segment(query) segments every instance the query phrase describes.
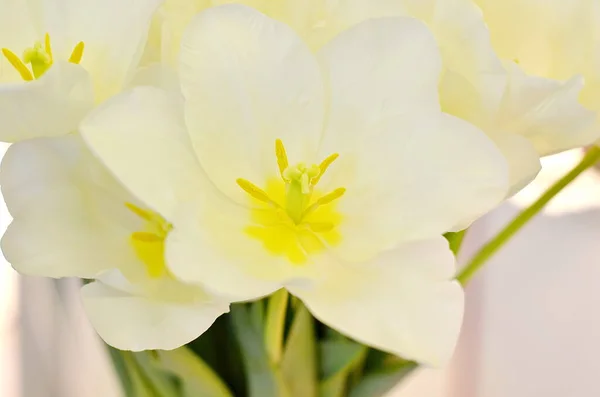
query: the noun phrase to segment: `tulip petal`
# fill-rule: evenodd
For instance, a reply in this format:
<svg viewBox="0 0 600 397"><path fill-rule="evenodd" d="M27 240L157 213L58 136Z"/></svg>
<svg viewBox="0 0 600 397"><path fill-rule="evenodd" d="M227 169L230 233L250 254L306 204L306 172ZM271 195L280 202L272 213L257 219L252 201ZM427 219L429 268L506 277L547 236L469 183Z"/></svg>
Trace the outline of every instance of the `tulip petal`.
<svg viewBox="0 0 600 397"><path fill-rule="evenodd" d="M332 91L331 113L322 148L322 155L339 152L340 156L323 178L324 191L339 187L348 189L337 205L345 218L340 225L341 245L333 248L347 260L365 261L383 249L390 249L402 241L432 237L450 230L458 224L467 224L492 208L503 199L507 189L508 173L506 161L491 140L474 126L440 111L437 95L440 61L435 41L425 26L414 20L402 18L389 18L366 22L341 34L323 49L321 57L328 73Z"/></svg>
<svg viewBox="0 0 600 397"><path fill-rule="evenodd" d="M220 193L206 190L200 200L181 206L179 214L174 219L174 229L169 233L166 243L166 258L169 268L179 279L202 286L213 292L227 297L234 301L240 301L259 298L280 289L284 283L304 272L309 273L315 271L314 266L295 267L281 257L271 255L262 245L260 241L251 238L245 231L251 224L250 211L234 203Z"/></svg>
<svg viewBox="0 0 600 397"><path fill-rule="evenodd" d="M181 104L172 94L153 87L138 87L129 92L116 96L98 108L82 122L81 131L82 135L92 150L129 190L136 196L167 219L171 218L178 204L202 192L205 178L193 152L186 133L181 114Z"/></svg>
<svg viewBox="0 0 600 397"><path fill-rule="evenodd" d="M240 5L225 5L210 9L200 14L190 24L182 40L180 76L186 103L185 117L194 147L207 174L219 189L237 201L246 202L247 196L235 183L236 179L244 178L263 187L269 177L278 175L275 153L275 141L280 138L285 144L291 163L319 161L315 157L322 130L324 107L324 90L317 61L297 35L286 25L271 19L253 9Z"/></svg>
<svg viewBox="0 0 600 397"><path fill-rule="evenodd" d="M98 333L108 344L122 350L138 351L151 349L172 350L192 341L208 329L219 316L229 311L228 304L204 300L187 302L163 301L142 296L137 296L124 291L113 288L101 282L95 282L82 287L83 304L90 321Z"/></svg>
<svg viewBox="0 0 600 397"><path fill-rule="evenodd" d="M571 149L591 144L600 137L600 126L596 125L596 115L579 103L579 97L584 85L583 79L579 76L574 77L565 83L526 75L517 65L509 65L510 83L504 99L504 106L502 110L502 117L506 120L512 132L520 135L531 141L540 156L550 155Z"/></svg>
<svg viewBox="0 0 600 397"><path fill-rule="evenodd" d="M142 229L143 223L124 206L131 198L86 150L79 137L73 135L59 138L43 138L16 143L9 148L3 160L0 178L2 193L13 219L2 239L2 250L7 260L19 271L26 274L53 277L93 277L104 270L116 267L141 267L128 243L130 233Z"/></svg>
<svg viewBox="0 0 600 397"><path fill-rule="evenodd" d="M435 239L409 243L383 254L370 262L358 264L341 263L329 278L311 288L289 288L291 292L300 298L316 318L342 333L363 343L388 352L429 365L440 366L448 361L455 347L462 322L464 299L463 291L457 282L451 280L454 272L454 259L445 240L440 237Z"/></svg>
<svg viewBox="0 0 600 397"><path fill-rule="evenodd" d="M51 36L55 58L66 60L77 43L84 42L85 46L81 64L92 76L96 98L99 102L121 90L137 68L143 52L153 14L162 1L158 0L108 0L104 1L90 0L44 0L44 27Z"/></svg>
<svg viewBox="0 0 600 397"><path fill-rule="evenodd" d="M59 136L68 134L76 131L78 124L93 105L93 94L89 76L84 69L77 65L57 62L38 80L27 82L20 82L0 84L0 140L8 142L15 142L38 137Z"/></svg>

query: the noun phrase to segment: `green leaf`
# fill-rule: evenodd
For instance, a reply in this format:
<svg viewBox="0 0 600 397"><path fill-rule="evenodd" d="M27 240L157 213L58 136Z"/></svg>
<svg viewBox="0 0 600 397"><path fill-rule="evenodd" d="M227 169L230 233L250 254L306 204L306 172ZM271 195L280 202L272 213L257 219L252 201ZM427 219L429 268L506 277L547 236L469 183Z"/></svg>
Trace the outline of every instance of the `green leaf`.
<svg viewBox="0 0 600 397"><path fill-rule="evenodd" d="M122 356L128 371L130 377L131 387L126 397L161 397L151 385L149 385L147 379L139 367L132 352L127 352L119 351Z"/></svg>
<svg viewBox="0 0 600 397"><path fill-rule="evenodd" d="M289 295L285 289L281 289L272 295L268 299L267 313L265 327L265 345L271 362L278 364L281 360L284 334L286 313Z"/></svg>
<svg viewBox="0 0 600 397"><path fill-rule="evenodd" d="M326 340L322 342L320 346L321 366L321 379L319 397L340 397L344 396L348 377L352 370L362 363L365 358L368 351L368 347L349 340L340 339Z"/></svg>
<svg viewBox="0 0 600 397"><path fill-rule="evenodd" d="M317 384L318 380L317 367L317 353L314 321L312 316L304 305L298 305L285 347L281 364L281 368L283 375L291 392L292 396L297 397L317 397Z"/></svg>
<svg viewBox="0 0 600 397"><path fill-rule="evenodd" d="M184 397L179 379L170 372L165 371L164 368L160 367L155 364L155 359L151 356L157 354L153 351L134 353L130 353L136 362L141 376L156 396L165 397Z"/></svg>
<svg viewBox="0 0 600 397"><path fill-rule="evenodd" d="M401 361L387 367L371 373L366 374L362 379L349 393L349 397L381 397L391 390L392 388L398 384L418 366L415 362L409 361Z"/></svg>
<svg viewBox="0 0 600 397"><path fill-rule="evenodd" d="M120 351L112 347L113 346L106 345L108 351L113 364L113 367L119 378L123 391L124 395L127 397L135 397L134 388L131 371L126 361L122 355Z"/></svg>
<svg viewBox="0 0 600 397"><path fill-rule="evenodd" d="M255 316L256 310L251 307L249 311L245 305L238 304L231 307L231 315L233 330L240 346L248 381L248 385L249 397L292 397L286 385L280 369L269 360L264 342L264 331L261 324L258 324L258 318ZM262 304L261 300L250 305Z"/></svg>
<svg viewBox="0 0 600 397"><path fill-rule="evenodd" d="M157 351L157 358L154 364L162 369L179 377L182 383L182 397L194 397L198 396L209 397L233 397L233 395L226 385L210 367L189 349L184 346L178 349L170 351Z"/></svg>

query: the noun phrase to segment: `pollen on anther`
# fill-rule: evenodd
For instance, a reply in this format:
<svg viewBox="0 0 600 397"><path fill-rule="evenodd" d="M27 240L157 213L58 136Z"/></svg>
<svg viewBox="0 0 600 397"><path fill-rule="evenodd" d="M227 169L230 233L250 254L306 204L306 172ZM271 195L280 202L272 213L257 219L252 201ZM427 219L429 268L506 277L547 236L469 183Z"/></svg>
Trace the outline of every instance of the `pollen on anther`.
<svg viewBox="0 0 600 397"><path fill-rule="evenodd" d="M70 57L69 60L70 63L79 64L81 61L83 54L85 45L84 42L79 42L74 48Z"/></svg>
<svg viewBox="0 0 600 397"><path fill-rule="evenodd" d="M20 75L23 80L27 81L31 81L35 78L31 72L19 57L14 53L6 48L2 48L2 53L8 61L17 71Z"/></svg>
<svg viewBox="0 0 600 397"><path fill-rule="evenodd" d="M339 157L339 153L334 153L329 156L325 159L323 160L319 166L320 171L318 175L311 180L311 184L314 186L318 183L320 179L325 173L332 163Z"/></svg>
<svg viewBox="0 0 600 397"><path fill-rule="evenodd" d="M278 166L281 177L285 180L284 173L287 168L288 168L289 164L287 154L283 142L278 138L275 143L275 149L277 161Z"/></svg>
<svg viewBox="0 0 600 397"><path fill-rule="evenodd" d="M236 182L244 191L254 198L260 201L267 203L273 203L266 192L247 180L241 178L237 178Z"/></svg>

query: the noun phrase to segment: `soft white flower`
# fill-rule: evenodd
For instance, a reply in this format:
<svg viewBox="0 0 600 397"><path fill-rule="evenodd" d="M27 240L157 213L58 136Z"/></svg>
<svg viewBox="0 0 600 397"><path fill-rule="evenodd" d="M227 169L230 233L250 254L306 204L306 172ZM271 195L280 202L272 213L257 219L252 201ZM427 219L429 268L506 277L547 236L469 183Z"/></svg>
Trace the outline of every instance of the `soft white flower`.
<svg viewBox="0 0 600 397"><path fill-rule="evenodd" d="M315 55L289 27L245 6L229 5L206 10L192 21L182 41L180 76L185 103L183 113L174 97L156 88L139 88L106 102L82 123L82 135L99 157L132 192L173 225L166 244L167 267L180 279L198 284L235 300L255 299L283 287L301 299L319 320L362 342L424 363L439 364L450 358L461 325L464 295L454 277L454 259L442 234L458 224L466 224L496 205L507 192L506 162L492 143L472 125L440 111L437 88L442 63L434 39L422 23L401 17L367 21L337 36ZM214 189L200 189L207 179ZM183 137L188 133L193 147Z"/></svg>
<svg viewBox="0 0 600 397"><path fill-rule="evenodd" d="M600 137L600 128L594 124L594 114L578 104L578 95L589 96L591 86L600 87L600 67L593 68L596 78L579 70L561 75L547 75L538 73L526 67L531 76L525 75L509 56L504 64L495 52L490 41L490 35L479 9L471 0L311 0L166 0L160 24L162 35L156 34L155 39L161 39L162 58L171 62L176 59L180 49L180 37L194 10L222 3L242 3L257 8L264 14L289 24L315 52L341 32L369 19L395 16L410 16L425 22L434 34L443 57L443 72L439 87L443 110L478 125L497 145L510 163L511 194L519 190L530 182L540 170L540 157L589 144ZM513 11L505 13L506 21L502 26L511 31ZM499 33L497 40L503 41L506 36L521 41L520 35ZM561 39L553 42L566 43L565 51L575 51L571 41L567 42ZM487 0L498 8L504 8L505 0ZM506 2L523 12L520 0ZM530 31L538 25L529 22L533 16L524 22ZM586 44L594 37L588 28L582 28L587 33ZM585 89L582 80L576 73L585 73L587 78ZM600 108L600 98L596 97L594 106ZM535 2L539 8L545 8L545 3ZM569 56L565 54L560 62L565 63ZM563 8L578 8L564 5ZM543 79L539 76L558 80ZM572 4L584 2L577 0Z"/></svg>
<svg viewBox="0 0 600 397"><path fill-rule="evenodd" d="M0 115L0 140L12 142L34 137L62 135L74 131L78 123L95 102L101 101L121 90L137 67L145 44L152 14L163 0L42 0L33 2L26 0L0 0Z"/></svg>
<svg viewBox="0 0 600 397"><path fill-rule="evenodd" d="M14 219L2 239L2 250L7 260L21 273L38 276L99 278L98 280L83 287L83 301L90 320L102 338L115 347L128 350L159 349L173 349L193 340L207 329L217 317L228 311L228 304L216 301L202 289L176 281L166 268L164 258L164 240L171 227L164 219L137 201L118 184L91 154L75 134L63 137L34 139L13 144L5 154L0 175L3 196Z"/></svg>
<svg viewBox="0 0 600 397"><path fill-rule="evenodd" d="M493 46L502 59L515 60L527 72L533 75L560 80L567 80L576 75L585 76L585 86L581 94L581 101L591 109L600 112L600 0L548 0L544 1L528 0L476 0L483 11L484 18L490 29Z"/></svg>

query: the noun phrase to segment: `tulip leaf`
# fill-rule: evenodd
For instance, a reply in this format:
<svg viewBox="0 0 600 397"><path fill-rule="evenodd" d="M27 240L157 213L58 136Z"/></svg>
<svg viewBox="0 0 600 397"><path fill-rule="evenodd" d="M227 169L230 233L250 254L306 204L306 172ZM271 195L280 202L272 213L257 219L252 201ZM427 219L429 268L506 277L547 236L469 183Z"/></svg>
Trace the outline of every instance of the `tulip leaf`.
<svg viewBox="0 0 600 397"><path fill-rule="evenodd" d="M291 393L295 397L317 397L317 355L316 340L313 317L303 304L298 304L285 346L281 366L283 376L286 381Z"/></svg>
<svg viewBox="0 0 600 397"><path fill-rule="evenodd" d="M180 378L182 385L182 397L194 397L198 396L209 397L233 397L233 395L226 385L216 373L198 356L185 346L178 349L170 351L156 351L157 357L155 364L165 371L172 373Z"/></svg>
<svg viewBox="0 0 600 397"><path fill-rule="evenodd" d="M389 366L367 374L353 387L349 394L349 397L380 397L384 395L400 382L418 366L415 362L409 361L401 361Z"/></svg>
<svg viewBox="0 0 600 397"><path fill-rule="evenodd" d="M321 379L319 397L340 397L345 396L346 386L349 375L354 368L362 363L369 349L365 346L348 340L340 339L323 341L320 346L321 366Z"/></svg>
<svg viewBox="0 0 600 397"><path fill-rule="evenodd" d="M152 356L156 353L152 351L147 352L132 353L129 353L136 364L141 377L148 387L151 392L150 395L158 397L183 397L180 379L175 375L156 365Z"/></svg>
<svg viewBox="0 0 600 397"><path fill-rule="evenodd" d="M265 344L270 360L274 363L279 363L282 358L282 352L286 314L289 297L288 293L285 289L281 289L269 297L268 300L265 329Z"/></svg>
<svg viewBox="0 0 600 397"><path fill-rule="evenodd" d="M108 351L113 364L114 369L119 378L123 391L125 397L131 397L135 396L134 392L135 388L133 381L134 375L132 370L123 356L120 351L112 347L113 346L106 345Z"/></svg>
<svg viewBox="0 0 600 397"><path fill-rule="evenodd" d="M263 325L258 321L262 316L256 316L257 310L252 308L248 309L244 304L232 305L231 311L231 315L233 330L239 344L246 373L248 384L248 397L292 397L281 372L280 368L269 360L264 341L264 330ZM250 305L262 304L261 300Z"/></svg>

